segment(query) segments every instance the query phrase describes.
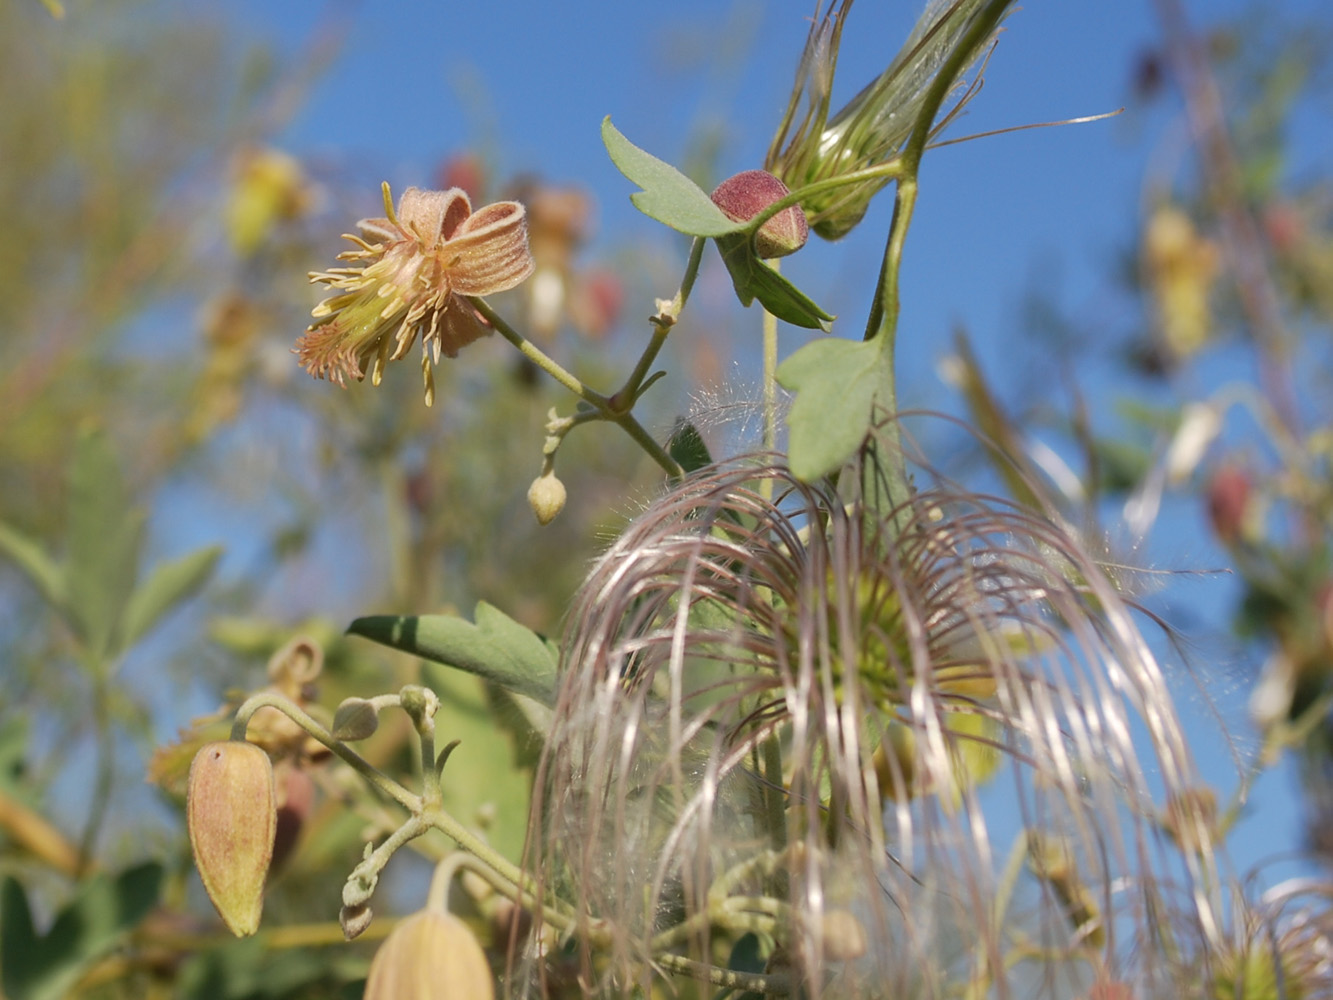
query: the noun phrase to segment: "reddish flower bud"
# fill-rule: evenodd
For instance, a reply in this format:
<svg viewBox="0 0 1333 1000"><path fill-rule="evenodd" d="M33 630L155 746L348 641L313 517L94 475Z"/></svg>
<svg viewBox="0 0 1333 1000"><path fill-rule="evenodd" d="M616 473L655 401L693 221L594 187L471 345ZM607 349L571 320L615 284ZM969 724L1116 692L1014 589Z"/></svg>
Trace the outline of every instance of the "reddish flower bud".
<svg viewBox="0 0 1333 1000"><path fill-rule="evenodd" d="M764 170L747 170L722 182L711 195L712 201L734 222L747 222L771 205L790 194L786 185L776 177ZM765 259L785 256L799 250L808 239L808 227L804 212L798 204L784 209L763 224L755 238L755 249L758 256Z"/></svg>
<svg viewBox="0 0 1333 1000"><path fill-rule="evenodd" d="M1227 545L1235 544L1244 534L1249 511L1252 485L1249 474L1242 468L1233 464L1227 464L1218 469L1207 488L1208 513L1214 531L1220 541Z"/></svg>
<svg viewBox="0 0 1333 1000"><path fill-rule="evenodd" d="M196 755L190 769L187 798L187 824L195 862L206 891L227 927L238 937L255 933L260 922L264 885L273 855L277 813L273 769L269 756L259 747L239 739L206 744Z"/></svg>
<svg viewBox="0 0 1333 1000"><path fill-rule="evenodd" d="M275 785L278 801L273 856L269 870L278 870L293 853L303 828L313 809L315 800L315 787L309 773L286 761L275 773Z"/></svg>

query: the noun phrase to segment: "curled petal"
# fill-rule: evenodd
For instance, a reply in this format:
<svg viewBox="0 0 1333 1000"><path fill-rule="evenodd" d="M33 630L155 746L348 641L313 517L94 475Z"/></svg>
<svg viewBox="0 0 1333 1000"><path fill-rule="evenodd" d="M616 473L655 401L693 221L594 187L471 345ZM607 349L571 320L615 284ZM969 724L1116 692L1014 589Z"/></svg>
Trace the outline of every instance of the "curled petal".
<svg viewBox="0 0 1333 1000"><path fill-rule="evenodd" d="M429 191L410 186L401 196L398 207L398 222L405 231L416 236L425 247L431 248L450 236L471 214L471 205L467 195L461 188L453 188L446 191Z"/></svg>
<svg viewBox="0 0 1333 1000"><path fill-rule="evenodd" d="M439 352L448 357L455 357L461 349L490 332L470 305L456 296L452 296L447 307L440 316L440 322L435 336L427 339L439 344Z"/></svg>
<svg viewBox="0 0 1333 1000"><path fill-rule="evenodd" d="M511 289L525 280L534 272L535 266L528 244L526 213L522 204L510 201L488 205L468 217L442 249L452 288L458 294L484 296Z"/></svg>

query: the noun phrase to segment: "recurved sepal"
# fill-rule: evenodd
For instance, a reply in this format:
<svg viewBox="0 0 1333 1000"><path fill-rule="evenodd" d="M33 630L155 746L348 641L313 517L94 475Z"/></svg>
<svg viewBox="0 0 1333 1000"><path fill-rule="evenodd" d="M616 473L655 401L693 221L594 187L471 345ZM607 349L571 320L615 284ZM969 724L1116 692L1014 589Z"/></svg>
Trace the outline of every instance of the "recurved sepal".
<svg viewBox="0 0 1333 1000"><path fill-rule="evenodd" d="M259 927L265 882L273 854L277 812L273 768L266 751L241 739L208 743L197 752L190 769L187 802L187 824L195 862L206 891L227 927L238 937L254 934Z"/></svg>

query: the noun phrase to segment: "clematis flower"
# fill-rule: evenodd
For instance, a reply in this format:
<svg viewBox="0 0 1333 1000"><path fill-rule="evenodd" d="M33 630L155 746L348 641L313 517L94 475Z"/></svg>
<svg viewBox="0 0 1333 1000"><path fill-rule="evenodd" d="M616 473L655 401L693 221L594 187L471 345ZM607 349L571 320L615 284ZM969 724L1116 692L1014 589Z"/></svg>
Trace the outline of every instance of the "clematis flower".
<svg viewBox="0 0 1333 1000"><path fill-rule="evenodd" d="M1219 922L1217 845L1166 681L1114 580L1074 533L1055 520L958 488L920 468L917 491L897 512L880 516L822 483L801 483L779 459L759 458L699 470L648 507L593 566L573 606L562 650L562 673L535 790L532 868L539 884L571 888L586 938L600 933L599 952L579 955L585 995L623 996L692 961L711 961L744 932L771 939L765 972L793 993L817 997L1076 996L1098 976L1136 983L1135 996L1161 996L1184 970L1167 941L1207 940Z"/></svg>
<svg viewBox="0 0 1333 1000"><path fill-rule="evenodd" d="M420 335L426 404L432 404L434 393L432 365L443 355L450 357L489 331L466 297L490 295L516 287L533 273L534 264L528 245L525 207L516 201L496 202L474 212L467 194L459 188L433 192L411 187L403 193L395 213L387 183L383 186L385 217L358 222L361 235L345 235L355 246L337 258L354 264L311 274L311 282L329 285L335 292L313 310L314 321L295 346L301 365L314 376L345 385L346 378L363 379L369 363L372 383L378 385L386 362L403 358Z"/></svg>

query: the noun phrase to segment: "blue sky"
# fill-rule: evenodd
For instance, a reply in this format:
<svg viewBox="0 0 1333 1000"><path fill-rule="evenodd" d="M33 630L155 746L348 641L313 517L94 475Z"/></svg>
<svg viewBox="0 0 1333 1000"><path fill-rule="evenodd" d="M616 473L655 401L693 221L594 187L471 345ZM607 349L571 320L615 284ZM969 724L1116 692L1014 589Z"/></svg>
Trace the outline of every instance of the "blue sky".
<svg viewBox="0 0 1333 1000"><path fill-rule="evenodd" d="M295 59L332 23L344 39L339 56L274 142L312 162L366 175L366 202L346 208L349 221L375 207L377 181L428 185L443 156L480 145L507 174L533 170L552 182L585 186L598 197L600 227L589 256L646 237L675 247L628 203L631 186L613 169L598 139L598 124L608 113L626 136L665 159L679 161L702 126L725 125L719 165L724 174L758 166L785 103L813 4L807 0L683 0L661 4L599 1L571 4L537 2L300 4L245 0L233 8L238 30ZM1023 132L943 149L926 157L917 214L906 251L899 390L905 405L948 403L935 371L957 325L967 327L985 364L1004 385L1023 385L1023 366L1041 362L1022 324L1022 301L1034 288L1049 295L1090 330L1123 331L1135 317L1114 291L1113 273L1137 232L1147 162L1160 142L1182 127L1177 108L1162 106L1094 124ZM1011 16L982 91L952 135L1111 111L1126 104L1134 59L1158 34L1150 0L1035 0ZM890 207L886 196L854 235L839 244L813 244L784 265L784 272L851 326L835 330L853 337L868 305ZM844 39L835 99L849 97L886 65L917 14L917 0L863 1L853 10ZM1299 838L1291 775L1280 771L1261 788L1264 822L1242 825L1239 851L1251 861ZM1220 564L1194 518L1177 514L1152 555L1159 565L1194 568ZM1181 600L1187 616L1216 625L1228 610L1205 585L1188 585ZM1312 128L1295 136L1296 163L1329 163L1330 136ZM1249 8L1233 0L1195 0L1187 4L1200 24ZM1271 4L1296 16L1331 18L1321 0ZM1097 371L1078 374L1093 392L1108 385ZM797 347L805 335L788 334L783 350ZM1235 718L1240 698L1222 691ZM630 314L643 314L649 303L629 303ZM737 322L758 322L736 307Z"/></svg>

